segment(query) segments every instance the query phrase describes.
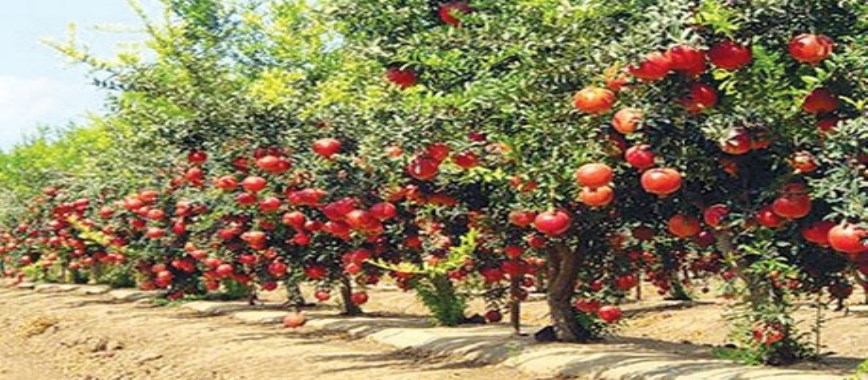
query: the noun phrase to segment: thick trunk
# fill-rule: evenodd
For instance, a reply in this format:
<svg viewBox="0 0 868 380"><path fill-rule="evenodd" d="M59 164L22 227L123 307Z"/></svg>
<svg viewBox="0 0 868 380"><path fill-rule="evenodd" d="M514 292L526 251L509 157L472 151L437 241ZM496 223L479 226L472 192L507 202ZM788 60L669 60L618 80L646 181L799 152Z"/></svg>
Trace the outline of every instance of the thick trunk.
<svg viewBox="0 0 868 380"><path fill-rule="evenodd" d="M578 273L578 256L562 244L558 244L551 252L549 260L550 280L546 294L552 320L556 340L567 342L587 342L592 338L591 333L581 325L575 316L574 311L570 302L575 289Z"/></svg>
<svg viewBox="0 0 868 380"><path fill-rule="evenodd" d="M692 300L684 288L680 279L677 274L673 274L674 277L670 280L670 295L668 299L679 301L688 301Z"/></svg>
<svg viewBox="0 0 868 380"><path fill-rule="evenodd" d="M341 280L341 285L340 290L342 302L342 305L344 309L342 314L350 316L353 316L362 314L362 310L359 306L352 302L352 285L348 277L344 276Z"/></svg>

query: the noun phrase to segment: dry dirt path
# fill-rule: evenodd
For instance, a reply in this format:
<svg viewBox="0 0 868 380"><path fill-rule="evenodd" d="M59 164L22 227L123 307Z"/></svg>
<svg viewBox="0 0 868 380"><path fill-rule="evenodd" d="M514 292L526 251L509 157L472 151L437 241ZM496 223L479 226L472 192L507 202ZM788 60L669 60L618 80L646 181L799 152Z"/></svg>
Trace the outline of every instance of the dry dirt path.
<svg viewBox="0 0 868 380"><path fill-rule="evenodd" d="M0 290L0 379L29 380L86 379L90 380L127 379L293 379L402 379L425 380L524 379L526 375L506 369L481 366L448 358L424 358L364 341L353 340L343 334L287 329L281 327L243 325L226 317L201 317L177 308L154 307L143 303L112 303L105 298L67 294L44 294L5 288Z"/></svg>

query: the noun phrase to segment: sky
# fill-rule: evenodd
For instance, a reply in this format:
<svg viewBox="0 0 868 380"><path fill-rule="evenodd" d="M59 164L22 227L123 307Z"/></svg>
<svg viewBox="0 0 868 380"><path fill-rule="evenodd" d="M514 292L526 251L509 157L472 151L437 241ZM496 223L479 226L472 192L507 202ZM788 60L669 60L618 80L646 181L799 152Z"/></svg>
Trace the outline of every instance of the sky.
<svg viewBox="0 0 868 380"><path fill-rule="evenodd" d="M69 61L41 41L48 39L65 42L69 23L76 23L79 42L86 43L94 54L101 57L110 57L117 48L118 43L143 40L145 35L133 31L143 24L125 0L0 0L0 90L0 149L5 150L20 142L25 134L32 133L40 125L64 126L73 121L81 121L88 111L99 112L102 108L104 93L91 84L86 66L71 65ZM157 0L140 0L151 14L157 14ZM121 33L102 30L107 26L128 31Z"/></svg>

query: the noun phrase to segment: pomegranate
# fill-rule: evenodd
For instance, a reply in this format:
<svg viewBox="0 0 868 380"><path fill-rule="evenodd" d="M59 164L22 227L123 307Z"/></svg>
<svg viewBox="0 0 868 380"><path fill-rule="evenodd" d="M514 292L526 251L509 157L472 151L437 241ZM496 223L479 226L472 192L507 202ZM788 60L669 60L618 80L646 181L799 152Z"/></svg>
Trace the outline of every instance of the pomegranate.
<svg viewBox="0 0 868 380"><path fill-rule="evenodd" d="M607 323L612 323L616 322L622 318L623 314L620 308L616 306L608 306L608 305L600 308L597 313L600 318Z"/></svg>
<svg viewBox="0 0 868 380"><path fill-rule="evenodd" d="M627 69L629 73L639 79L645 81L654 81L662 79L667 76L671 68L671 63L669 55L659 52L652 52L646 56L642 62L635 66L631 66Z"/></svg>
<svg viewBox="0 0 868 380"><path fill-rule="evenodd" d="M810 197L805 194L786 194L776 199L772 204L772 211L779 216L790 219L796 219L804 217L810 213L812 204Z"/></svg>
<svg viewBox="0 0 868 380"><path fill-rule="evenodd" d="M669 232L678 237L684 238L696 235L702 230L698 219L692 216L681 214L676 214L670 218L667 225Z"/></svg>
<svg viewBox="0 0 868 380"><path fill-rule="evenodd" d="M836 95L826 88L816 88L805 98L801 107L804 112L812 114L823 114L835 111L839 106L839 102Z"/></svg>
<svg viewBox="0 0 868 380"><path fill-rule="evenodd" d="M689 113L698 113L704 110L715 106L718 101L718 97L717 90L710 86L699 82L692 84L688 90L688 95L679 101Z"/></svg>
<svg viewBox="0 0 868 380"><path fill-rule="evenodd" d="M595 87L586 87L575 94L573 99L575 108L583 112L593 114L600 114L610 111L616 100L615 94L611 90Z"/></svg>
<svg viewBox="0 0 868 380"><path fill-rule="evenodd" d="M570 228L570 217L566 212L558 210L559 211L549 211L538 214L534 220L534 225L538 231L550 236L556 236L564 233Z"/></svg>
<svg viewBox="0 0 868 380"><path fill-rule="evenodd" d="M403 90L404 89L411 87L417 84L417 75L415 71L408 69L391 68L387 70L385 75L387 80L391 83Z"/></svg>
<svg viewBox="0 0 868 380"><path fill-rule="evenodd" d="M655 155L648 144L639 145L633 146L627 149L624 155L625 160L632 166L640 170L644 170L652 167L656 164L654 163Z"/></svg>
<svg viewBox="0 0 868 380"><path fill-rule="evenodd" d="M333 155L337 154L341 149L341 143L339 140L332 138L322 138L315 141L312 148L315 153L327 159L331 159Z"/></svg>
<svg viewBox="0 0 868 380"><path fill-rule="evenodd" d="M299 312L292 312L285 316L283 320L284 326L288 328L298 328L303 326L306 322L305 317Z"/></svg>
<svg viewBox="0 0 868 380"><path fill-rule="evenodd" d="M837 251L853 255L868 251L868 231L863 227L845 222L835 226L829 230L828 237L828 241L830 246Z"/></svg>
<svg viewBox="0 0 868 380"><path fill-rule="evenodd" d="M457 16L463 14L470 14L472 11L467 1L453 1L441 5L438 10L438 15L442 22L454 27L460 26L461 21Z"/></svg>
<svg viewBox="0 0 868 380"><path fill-rule="evenodd" d="M583 187L578 196L579 201L590 207L603 207L611 203L614 198L614 192L612 188L608 186L602 186L597 188Z"/></svg>
<svg viewBox="0 0 868 380"><path fill-rule="evenodd" d="M821 220L812 223L812 224L804 226L800 229L800 233L805 240L818 245L825 246L829 246L829 233L832 228L836 226L835 222Z"/></svg>
<svg viewBox="0 0 868 380"><path fill-rule="evenodd" d="M620 133L626 135L635 132L638 128L644 117L643 113L640 109L634 108L623 108L615 113L612 123L614 129Z"/></svg>
<svg viewBox="0 0 868 380"><path fill-rule="evenodd" d="M795 37L790 41L788 49L791 56L796 60L803 63L815 64L829 57L832 53L834 45L831 39L823 35L811 34L805 33Z"/></svg>
<svg viewBox="0 0 868 380"><path fill-rule="evenodd" d="M723 204L716 204L709 207L704 211L703 218L705 224L712 227L716 227L720 225L722 219L728 215L730 211L729 207Z"/></svg>
<svg viewBox="0 0 868 380"><path fill-rule="evenodd" d="M670 168L656 168L645 171L641 177L641 185L647 192L661 196L669 195L679 190L682 184L682 175L677 171Z"/></svg>
<svg viewBox="0 0 868 380"><path fill-rule="evenodd" d="M731 40L726 40L712 46L708 52L708 57L715 66L723 69L733 71L749 64L752 60L752 53L750 49Z"/></svg>
<svg viewBox="0 0 868 380"><path fill-rule="evenodd" d="M576 171L575 176L576 180L580 185L592 188L595 188L608 185L612 181L613 175L613 171L608 165L600 163L590 163L582 166Z"/></svg>

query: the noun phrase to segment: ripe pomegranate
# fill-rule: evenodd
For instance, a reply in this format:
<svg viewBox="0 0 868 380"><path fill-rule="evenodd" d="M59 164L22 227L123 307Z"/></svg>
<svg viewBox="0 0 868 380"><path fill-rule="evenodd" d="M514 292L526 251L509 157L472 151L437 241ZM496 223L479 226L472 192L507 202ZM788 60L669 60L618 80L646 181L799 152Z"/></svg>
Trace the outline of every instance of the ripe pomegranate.
<svg viewBox="0 0 868 380"><path fill-rule="evenodd" d="M338 153L341 149L341 143L339 140L332 138L322 138L314 141L312 148L315 153L327 159L331 159L333 155Z"/></svg>
<svg viewBox="0 0 868 380"><path fill-rule="evenodd" d="M595 188L608 185L612 181L613 175L613 171L608 165L600 163L591 163L583 165L576 171L575 176L576 180L580 185L592 188Z"/></svg>
<svg viewBox="0 0 868 380"><path fill-rule="evenodd" d="M641 184L644 190L650 193L662 196L670 195L680 189L682 182L682 175L677 171L670 168L656 168L645 171L641 177Z"/></svg>
<svg viewBox="0 0 868 380"><path fill-rule="evenodd" d="M835 226L829 230L828 237L829 245L837 251L853 255L868 251L868 229L849 223L845 222Z"/></svg>
<svg viewBox="0 0 868 380"><path fill-rule="evenodd" d="M817 121L816 125L818 129L821 133L827 133L833 131L842 120L835 116L828 116Z"/></svg>
<svg viewBox="0 0 868 380"><path fill-rule="evenodd" d="M485 314L485 319L490 323L497 323L501 321L503 317L500 311L492 309L493 310L488 310Z"/></svg>
<svg viewBox="0 0 868 380"><path fill-rule="evenodd" d="M761 225L765 227L772 228L777 228L783 225L786 221L785 219L780 217L772 210L772 206L768 205L758 210L755 216L756 221Z"/></svg>
<svg viewBox="0 0 868 380"><path fill-rule="evenodd" d="M453 155L452 160L458 166L465 169L469 169L478 166L479 162L479 158L477 154L469 150L467 150Z"/></svg>
<svg viewBox="0 0 868 380"><path fill-rule="evenodd" d="M616 278L616 286L619 290L626 291L631 289L635 287L639 284L639 278L635 275L629 274L627 275L623 275Z"/></svg>
<svg viewBox="0 0 868 380"><path fill-rule="evenodd" d="M363 292L353 292L351 296L351 302L356 305L360 305L364 304L368 301L368 297L367 293Z"/></svg>
<svg viewBox="0 0 868 380"><path fill-rule="evenodd" d="M264 178L256 176L251 176L244 179L241 184L244 189L249 192L253 193L257 193L262 190L267 186L267 180Z"/></svg>
<svg viewBox="0 0 868 380"><path fill-rule="evenodd" d="M752 140L750 134L744 128L737 128L730 131L726 138L722 141L720 143L721 150L728 154L737 155L742 155L751 151L752 147Z"/></svg>
<svg viewBox="0 0 868 380"><path fill-rule="evenodd" d="M718 67L727 70L733 71L749 64L752 60L752 53L750 48L741 45L731 40L726 40L712 46L708 52L708 57L713 64Z"/></svg>
<svg viewBox="0 0 868 380"><path fill-rule="evenodd" d="M829 57L832 53L834 45L831 39L826 36L822 35L804 33L795 37L790 41L788 49L791 56L796 60L803 63L815 64Z"/></svg>
<svg viewBox="0 0 868 380"><path fill-rule="evenodd" d="M623 314L620 308L616 306L602 306L597 312L598 316L607 323L612 323L616 322L622 318Z"/></svg>
<svg viewBox="0 0 868 380"><path fill-rule="evenodd" d="M327 275L327 271L324 267L317 265L313 265L305 268L304 271L305 275L311 280L320 280L325 279Z"/></svg>
<svg viewBox="0 0 868 380"><path fill-rule="evenodd" d="M809 225L803 226L800 230L801 235L806 241L823 246L829 246L829 233L832 228L836 226L835 222L820 220Z"/></svg>
<svg viewBox="0 0 868 380"><path fill-rule="evenodd" d="M682 106L690 113L699 113L706 109L714 107L718 101L718 97L717 90L710 86L705 84L696 82L690 86L687 96L679 100Z"/></svg>
<svg viewBox="0 0 868 380"><path fill-rule="evenodd" d="M189 163L196 164L203 164L207 161L208 157L207 153L203 151L199 150L195 151L191 151L188 155L187 158Z"/></svg>
<svg viewBox="0 0 868 380"><path fill-rule="evenodd" d="M461 22L457 15L472 13L472 11L467 1L453 1L441 5L438 10L438 15L442 22L454 27L459 27Z"/></svg>
<svg viewBox="0 0 868 380"><path fill-rule="evenodd" d="M606 206L612 202L614 198L614 192L612 188L608 186L602 186L597 188L583 187L578 196L579 201L590 207L602 207Z"/></svg>
<svg viewBox="0 0 868 380"><path fill-rule="evenodd" d="M284 326L288 328L298 328L303 326L306 322L305 317L299 312L292 312L285 316L283 320Z"/></svg>
<svg viewBox="0 0 868 380"><path fill-rule="evenodd" d="M684 238L696 235L702 230L698 219L692 216L681 214L676 214L669 219L667 224L669 232L678 237Z"/></svg>
<svg viewBox="0 0 868 380"><path fill-rule="evenodd" d="M583 112L593 114L600 114L610 111L616 100L615 94L611 90L595 87L586 87L575 94L573 99L575 108Z"/></svg>
<svg viewBox="0 0 868 380"><path fill-rule="evenodd" d="M826 88L816 88L805 98L801 107L804 112L812 114L823 114L835 111L839 106L839 102L836 95Z"/></svg>
<svg viewBox="0 0 868 380"><path fill-rule="evenodd" d="M704 221L707 225L712 227L716 227L720 225L722 219L728 215L730 211L729 207L723 204L716 204L709 207L704 211L703 216Z"/></svg>
<svg viewBox="0 0 868 380"><path fill-rule="evenodd" d="M813 155L809 152L805 151L800 151L793 154L793 155L789 160L790 165L794 168L797 173L809 173L815 171L818 167L816 160Z"/></svg>
<svg viewBox="0 0 868 380"><path fill-rule="evenodd" d="M646 56L642 62L635 66L631 66L627 69L629 73L639 79L645 81L656 81L665 78L671 69L671 63L669 55L659 52L652 52Z"/></svg>
<svg viewBox="0 0 868 380"><path fill-rule="evenodd" d="M439 173L439 162L428 158L417 158L410 162L407 168L408 174L416 179L425 181L433 179Z"/></svg>
<svg viewBox="0 0 868 380"><path fill-rule="evenodd" d="M566 212L558 210L559 211L549 211L538 214L534 220L534 224L537 230L549 236L554 236L561 235L569 229L570 225L570 217Z"/></svg>
<svg viewBox="0 0 868 380"><path fill-rule="evenodd" d="M314 293L314 297L320 302L325 302L329 300L331 296L330 292L328 290L324 290L320 289L322 290L318 290Z"/></svg>
<svg viewBox="0 0 868 380"><path fill-rule="evenodd" d="M670 67L674 70L678 71L689 77L695 77L706 71L706 58L703 52L693 47L685 45L676 45L669 49L668 54L670 61Z"/></svg>
<svg viewBox="0 0 868 380"><path fill-rule="evenodd" d="M375 218L380 221L385 221L394 218L397 214L397 210L396 206L392 203L388 202L381 202L374 205L370 207L369 211L371 215Z"/></svg>
<svg viewBox="0 0 868 380"><path fill-rule="evenodd" d="M259 202L259 210L264 213L269 213L278 211L280 209L281 203L280 199L273 197L267 197Z"/></svg>
<svg viewBox="0 0 868 380"><path fill-rule="evenodd" d="M633 146L627 149L624 155L625 160L632 166L640 170L644 170L652 167L655 165L654 158L655 160L655 155L650 146L646 144Z"/></svg>
<svg viewBox="0 0 868 380"><path fill-rule="evenodd" d="M812 203L810 197L805 194L785 194L774 200L772 207L773 212L779 216L790 219L796 219L804 217L809 214L812 208Z"/></svg>
<svg viewBox="0 0 868 380"><path fill-rule="evenodd" d="M386 72L385 76L388 81L401 89L405 89L416 85L418 81L416 71L409 69L389 68Z"/></svg>
<svg viewBox="0 0 868 380"><path fill-rule="evenodd" d="M532 211L520 210L513 210L508 214L508 218L510 222L514 225L521 227L526 227L533 223L536 213Z"/></svg>
<svg viewBox="0 0 868 380"><path fill-rule="evenodd" d="M599 300L589 300L579 299L574 302L573 306L581 312L586 313L595 313L601 308L601 304Z"/></svg>
<svg viewBox="0 0 868 380"><path fill-rule="evenodd" d="M638 128L644 117L642 110L635 108L623 108L615 113L612 123L614 129L620 133L626 135L635 132Z"/></svg>
<svg viewBox="0 0 868 380"><path fill-rule="evenodd" d="M504 248L504 253L509 259L514 260L520 258L524 252L524 248L521 247L516 245L511 245Z"/></svg>

